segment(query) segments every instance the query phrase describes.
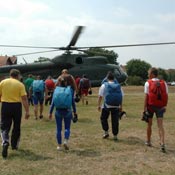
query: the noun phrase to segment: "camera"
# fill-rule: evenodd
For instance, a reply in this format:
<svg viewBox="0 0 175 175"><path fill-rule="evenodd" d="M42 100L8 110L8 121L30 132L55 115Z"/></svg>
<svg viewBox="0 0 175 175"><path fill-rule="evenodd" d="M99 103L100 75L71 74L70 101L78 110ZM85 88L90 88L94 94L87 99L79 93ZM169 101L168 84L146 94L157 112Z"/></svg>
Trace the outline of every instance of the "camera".
<svg viewBox="0 0 175 175"><path fill-rule="evenodd" d="M148 119L150 115L148 111L144 111L142 115L142 116L141 120L147 122L148 124Z"/></svg>
<svg viewBox="0 0 175 175"><path fill-rule="evenodd" d="M89 90L88 94L89 92L89 95L92 95L92 90Z"/></svg>
<svg viewBox="0 0 175 175"><path fill-rule="evenodd" d="M74 115L72 119L73 123L76 123L78 120L78 115L74 113Z"/></svg>
<svg viewBox="0 0 175 175"><path fill-rule="evenodd" d="M122 117L126 117L126 112L124 111L120 111L119 114L119 118L121 121Z"/></svg>
<svg viewBox="0 0 175 175"><path fill-rule="evenodd" d="M80 98L78 94L77 93L74 99L77 104L80 100Z"/></svg>

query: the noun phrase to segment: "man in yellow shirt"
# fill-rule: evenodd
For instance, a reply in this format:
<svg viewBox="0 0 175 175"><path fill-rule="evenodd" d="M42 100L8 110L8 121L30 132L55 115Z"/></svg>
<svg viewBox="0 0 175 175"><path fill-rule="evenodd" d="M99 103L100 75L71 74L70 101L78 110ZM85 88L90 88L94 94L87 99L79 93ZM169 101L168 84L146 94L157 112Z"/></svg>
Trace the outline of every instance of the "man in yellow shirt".
<svg viewBox="0 0 175 175"><path fill-rule="evenodd" d="M25 119L29 119L29 108L27 96L25 89L25 86L19 81L20 77L20 73L19 71L15 69L11 69L10 74L10 78L8 78L0 82L0 99L2 104L1 107L1 127L2 147L2 158L6 158L8 154L9 138L9 133L13 122L13 127L11 137L11 146L13 150L18 148L18 146L20 138L21 128L22 108L22 103L23 105L26 113L25 114Z"/></svg>

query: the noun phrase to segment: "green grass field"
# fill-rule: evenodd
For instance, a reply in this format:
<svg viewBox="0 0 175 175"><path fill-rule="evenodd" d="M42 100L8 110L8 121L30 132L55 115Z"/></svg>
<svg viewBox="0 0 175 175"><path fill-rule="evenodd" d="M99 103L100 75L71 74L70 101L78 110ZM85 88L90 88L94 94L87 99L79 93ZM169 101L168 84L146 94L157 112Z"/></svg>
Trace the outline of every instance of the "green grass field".
<svg viewBox="0 0 175 175"><path fill-rule="evenodd" d="M117 143L112 139L111 128L110 131L110 137L106 140L102 139L103 132L101 128L100 120L99 118L100 114L97 110L97 93L98 89L93 89L93 95L89 96L89 106L83 106L80 101L77 105L77 109L79 117L79 121L76 123L72 123L71 130L71 135L69 143L70 147L70 151L62 151L58 152L56 149L57 145L55 135L55 131L56 127L55 120L49 121L47 117L48 113L49 107L44 107L44 120L34 120L33 111L33 107L30 108L31 115L29 120L22 120L22 129L20 147L18 151L12 151L9 146L9 157L5 160L0 157L0 175L72 175L149 175L175 175L175 119L175 92L174 87L170 87L169 102L164 122L167 149L167 153L160 152L159 145L159 140L157 126L155 118L154 117L152 139L153 147L148 147L144 145L146 134L146 123L140 120L143 109L143 102L144 96L143 91L143 87L132 87L123 87L125 95L124 97L123 108L127 113L127 117L120 120L120 129Z"/></svg>

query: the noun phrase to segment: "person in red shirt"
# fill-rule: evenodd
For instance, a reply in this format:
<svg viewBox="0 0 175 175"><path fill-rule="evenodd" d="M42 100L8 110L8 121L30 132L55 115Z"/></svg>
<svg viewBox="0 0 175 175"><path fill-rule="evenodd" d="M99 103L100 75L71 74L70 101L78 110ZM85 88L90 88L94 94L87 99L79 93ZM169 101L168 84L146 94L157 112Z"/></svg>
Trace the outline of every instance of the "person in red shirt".
<svg viewBox="0 0 175 175"><path fill-rule="evenodd" d="M53 92L55 88L55 84L51 76L47 76L49 77L45 80L45 105L47 105L49 103L50 106L52 101Z"/></svg>

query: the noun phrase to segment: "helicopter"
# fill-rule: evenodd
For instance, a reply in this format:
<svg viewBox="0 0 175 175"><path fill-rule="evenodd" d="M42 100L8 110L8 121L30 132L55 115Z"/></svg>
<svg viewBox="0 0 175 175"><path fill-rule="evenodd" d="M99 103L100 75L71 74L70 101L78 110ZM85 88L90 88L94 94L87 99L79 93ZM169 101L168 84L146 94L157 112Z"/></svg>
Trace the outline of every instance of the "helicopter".
<svg viewBox="0 0 175 175"><path fill-rule="evenodd" d="M75 77L76 76L82 77L83 74L86 74L91 81L91 87L97 87L101 85L101 82L109 71L112 72L119 83L124 83L128 77L126 72L116 63L110 63L107 57L103 56L90 56L86 53L87 49L94 48L107 48L124 47L143 46L156 45L171 44L175 44L174 42L160 43L133 44L129 45L119 45L86 47L74 47L80 35L85 27L83 26L77 26L70 42L66 47L45 47L31 46L9 45L0 45L0 47L32 48L43 49L53 49L51 50L37 52L27 53L15 55L13 56L19 56L32 54L36 54L45 52L62 51L66 52L53 58L42 62L38 62L23 64L17 64L4 66L0 67L0 79L8 76L10 69L18 69L21 73L24 78L31 74L36 75L40 75L44 80L49 75L53 77L58 77L63 69L68 69L69 73ZM72 54L72 51L77 51L82 52L77 54Z"/></svg>

